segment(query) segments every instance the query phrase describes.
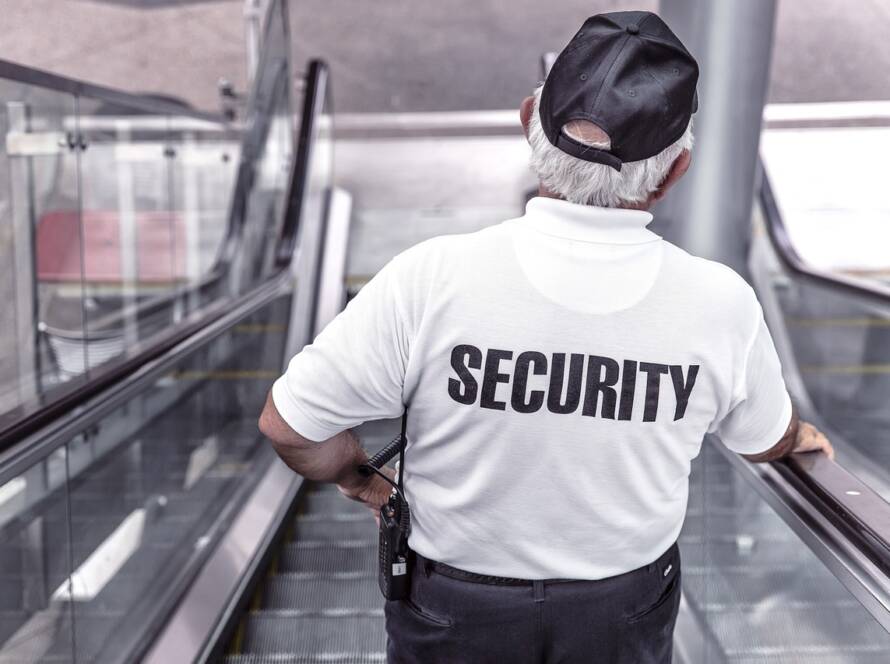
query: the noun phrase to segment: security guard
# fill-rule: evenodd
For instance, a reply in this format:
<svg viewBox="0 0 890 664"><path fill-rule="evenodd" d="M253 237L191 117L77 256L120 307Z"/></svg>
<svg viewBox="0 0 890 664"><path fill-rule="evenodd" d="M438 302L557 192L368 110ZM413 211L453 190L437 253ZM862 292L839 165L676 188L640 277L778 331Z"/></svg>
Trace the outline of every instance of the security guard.
<svg viewBox="0 0 890 664"><path fill-rule="evenodd" d="M523 102L520 113L541 187L523 216L472 234L437 237L395 257L291 364L272 389L260 425L285 461L308 479L338 483L342 492L375 508L385 502L391 487L379 476L368 480L354 470L367 457L350 429L368 420L398 417L407 405L409 441L404 475L412 511L411 549L416 552L409 600L387 602L388 658L393 663L669 662L680 595L680 563L677 544L687 505L689 467L707 433L716 433L729 448L759 462L813 449L833 454L829 442L811 426L798 421L783 381L779 361L753 290L726 266L689 255L648 230L648 207L663 196L689 167L698 64L657 14L620 12L590 17L557 59L543 86Z"/></svg>

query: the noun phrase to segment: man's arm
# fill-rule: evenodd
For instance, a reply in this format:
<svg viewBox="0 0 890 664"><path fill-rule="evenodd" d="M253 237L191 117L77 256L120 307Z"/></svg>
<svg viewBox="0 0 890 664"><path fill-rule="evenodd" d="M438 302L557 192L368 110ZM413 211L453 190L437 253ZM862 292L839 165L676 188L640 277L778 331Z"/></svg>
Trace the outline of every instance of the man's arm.
<svg viewBox="0 0 890 664"><path fill-rule="evenodd" d="M759 454L752 455L742 454L745 459L756 463L774 461L795 453L803 452L822 451L832 459L834 458L834 450L829 440L815 427L811 424L800 420L795 407L792 411L791 420L782 438L771 448Z"/></svg>
<svg viewBox="0 0 890 664"><path fill-rule="evenodd" d="M348 429L326 440L318 442L307 439L291 428L280 415L273 401L271 390L259 420L259 430L271 440L273 447L284 462L293 470L307 479L319 482L336 483L343 494L376 510L387 501L391 488L386 481L375 475L368 477L362 476L356 469L369 458L354 433Z"/></svg>

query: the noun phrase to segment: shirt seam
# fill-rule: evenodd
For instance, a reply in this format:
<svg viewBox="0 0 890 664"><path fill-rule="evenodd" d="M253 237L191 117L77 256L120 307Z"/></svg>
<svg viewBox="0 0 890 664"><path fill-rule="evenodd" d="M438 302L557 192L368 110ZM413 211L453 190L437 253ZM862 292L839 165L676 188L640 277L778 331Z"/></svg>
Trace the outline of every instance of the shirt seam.
<svg viewBox="0 0 890 664"><path fill-rule="evenodd" d="M753 329L746 344L744 355L743 367L743 371L741 379L743 391L743 400L747 398L748 394L748 368L750 357L760 329L761 315L759 315L755 307L755 313Z"/></svg>

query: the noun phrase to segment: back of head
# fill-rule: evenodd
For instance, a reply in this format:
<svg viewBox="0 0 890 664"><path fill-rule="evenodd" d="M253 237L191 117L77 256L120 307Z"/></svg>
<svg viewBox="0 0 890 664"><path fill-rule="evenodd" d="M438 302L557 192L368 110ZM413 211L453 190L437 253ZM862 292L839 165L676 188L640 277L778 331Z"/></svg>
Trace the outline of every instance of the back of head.
<svg viewBox="0 0 890 664"><path fill-rule="evenodd" d="M693 143L692 121L681 138L654 156L643 160L624 163L620 171L600 163L582 160L555 147L547 138L541 125L539 106L543 85L535 90L535 103L529 126L529 141L531 148L531 166L542 184L548 191L574 203L604 207L631 207L645 202L663 183L675 161L684 150L691 150ZM561 131L575 140L593 148L609 150L611 146L610 138L600 127L589 121L573 120L565 125Z"/></svg>
<svg viewBox="0 0 890 664"><path fill-rule="evenodd" d="M637 11L602 14L589 18L556 60L544 84L535 91L533 109L527 125L532 152L532 165L545 189L572 202L608 207L627 207L646 203L665 181L677 157L692 146L692 115L697 108L698 64L664 22L654 13Z"/></svg>

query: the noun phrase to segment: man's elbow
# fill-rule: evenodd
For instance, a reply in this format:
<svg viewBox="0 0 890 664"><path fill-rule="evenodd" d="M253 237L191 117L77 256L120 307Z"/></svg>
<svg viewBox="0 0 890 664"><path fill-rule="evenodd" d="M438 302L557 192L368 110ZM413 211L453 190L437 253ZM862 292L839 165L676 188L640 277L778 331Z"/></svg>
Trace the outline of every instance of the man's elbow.
<svg viewBox="0 0 890 664"><path fill-rule="evenodd" d="M258 428L261 433L268 438L272 438L273 429L268 404L267 404L262 411L258 420Z"/></svg>
<svg viewBox="0 0 890 664"><path fill-rule="evenodd" d="M751 462L758 463L762 463L774 461L784 458L794 452L796 446L800 422L796 408L792 410L791 420L782 438L771 448L759 454L741 454L744 458Z"/></svg>

